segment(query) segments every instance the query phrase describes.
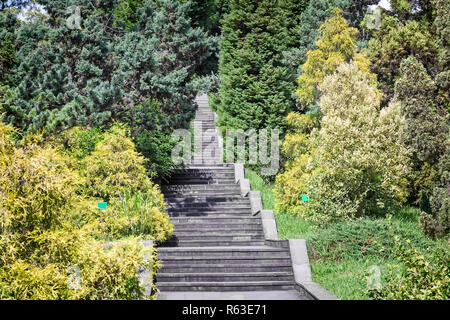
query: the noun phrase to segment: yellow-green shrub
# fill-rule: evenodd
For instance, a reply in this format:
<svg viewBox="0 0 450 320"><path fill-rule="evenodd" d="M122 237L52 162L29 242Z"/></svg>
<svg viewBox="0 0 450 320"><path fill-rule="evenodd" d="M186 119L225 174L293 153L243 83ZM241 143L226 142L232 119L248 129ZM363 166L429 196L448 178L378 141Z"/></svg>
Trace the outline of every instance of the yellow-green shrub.
<svg viewBox="0 0 450 320"><path fill-rule="evenodd" d="M379 112L381 97L366 72L359 70L357 63L339 65L336 74L325 77L323 82L319 87L322 93L320 104L323 114L320 129L315 129L310 135L308 143L304 142L301 131L297 142L301 147L306 146L310 153L305 153L289 164L285 173L277 178L277 208L288 212L302 214L314 222L321 224L355 217L387 212L390 208L405 201L407 196L407 178L410 168L408 151L401 142L401 138L404 122L399 103L393 103ZM300 200L303 193L308 194L310 199L307 203Z"/></svg>
<svg viewBox="0 0 450 320"><path fill-rule="evenodd" d="M89 201L75 194L79 177L69 166L70 158L61 155L53 146L39 144L40 136L31 136L17 145L9 138L14 129L0 122L0 222L0 299L130 299L143 297L143 286L139 283L138 270L150 267L155 271L157 267L154 249L149 249L147 260L144 256L145 252L135 238L117 242L109 248L104 247L104 241L97 241L90 223L95 224L95 219L89 220L94 209L84 210L83 206ZM162 198L156 187L152 187L148 202L159 211L163 206ZM73 276L69 272L72 267L79 270L81 280L79 287L71 288L70 283ZM85 218L79 226L73 223L79 218L72 214L80 204ZM162 225L156 223L156 229Z"/></svg>
<svg viewBox="0 0 450 320"><path fill-rule="evenodd" d="M103 136L103 140L99 141L90 155L86 157L82 160L82 168L81 172L86 180L83 192L89 196L98 197L108 201L110 198L120 196L125 190L129 190L133 192L140 191L145 192L152 189L153 185L148 176L144 166L145 158L136 151L133 141L128 137L125 129L119 125L115 125L107 132Z"/></svg>
<svg viewBox="0 0 450 320"><path fill-rule="evenodd" d="M0 167L1 174L0 179L0 207L4 211L0 218L0 226L5 231L24 235L28 232L38 229L44 230L61 224L66 218L75 197L74 193L77 180L77 174L66 166L67 160L51 147L41 147L35 142L40 137L30 137L28 141L23 141L21 147L3 149ZM2 139L9 139L3 135ZM3 146L9 143L2 142Z"/></svg>

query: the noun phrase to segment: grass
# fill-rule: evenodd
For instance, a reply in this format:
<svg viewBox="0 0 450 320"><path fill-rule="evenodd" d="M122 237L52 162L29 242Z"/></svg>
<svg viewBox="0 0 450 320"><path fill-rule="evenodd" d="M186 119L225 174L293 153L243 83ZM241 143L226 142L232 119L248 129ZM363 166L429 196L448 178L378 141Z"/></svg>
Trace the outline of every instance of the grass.
<svg viewBox="0 0 450 320"><path fill-rule="evenodd" d="M264 208L270 210L274 210L275 204L275 198L273 192L274 184L269 184L262 179L256 172L252 170L246 169L246 178L250 179L251 189L254 190L258 190L261 192L261 196Z"/></svg>
<svg viewBox="0 0 450 320"><path fill-rule="evenodd" d="M313 280L318 283L341 299L370 299L366 290L368 270L372 266L378 266L381 272L381 284L389 280L384 277L391 266L398 271L402 266L395 259L391 250L393 242L386 220L382 218L364 218L356 220L335 223L322 228L313 225L301 217L275 212L276 221L280 238L285 239L301 238L307 240L308 252L310 258ZM439 241L433 241L423 235L418 224L420 209L406 207L393 212L391 221L394 232L410 239L413 246L428 254L434 250L448 250L448 243L443 240ZM252 189L261 191L263 204L265 209L274 209L275 201L273 191L274 185L264 182L257 173L246 169L246 176L250 181Z"/></svg>

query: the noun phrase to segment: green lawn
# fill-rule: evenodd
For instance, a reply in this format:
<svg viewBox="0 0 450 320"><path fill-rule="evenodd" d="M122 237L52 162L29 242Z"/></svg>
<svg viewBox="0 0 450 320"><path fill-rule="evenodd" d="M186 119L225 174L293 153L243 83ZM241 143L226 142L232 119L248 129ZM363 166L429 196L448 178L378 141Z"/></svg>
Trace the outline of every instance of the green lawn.
<svg viewBox="0 0 450 320"><path fill-rule="evenodd" d="M392 256L392 235L389 233L387 223L384 218L367 218L333 224L324 228L315 227L303 218L282 213L276 212L276 219L280 238L284 239L291 238L302 238L307 240L308 250L311 264L313 279L341 299L370 299L366 292L368 271L371 266L378 266L381 272L381 284L386 281L385 277L387 269L400 270L401 266ZM414 246L425 252L430 252L429 248L448 250L448 244L444 241L434 241L427 238L421 233L418 223L420 211L414 208L403 208L392 213L392 225L396 233L408 238ZM246 170L246 176L250 180L252 189L261 191L264 209L274 209L273 184L267 184L254 171Z"/></svg>

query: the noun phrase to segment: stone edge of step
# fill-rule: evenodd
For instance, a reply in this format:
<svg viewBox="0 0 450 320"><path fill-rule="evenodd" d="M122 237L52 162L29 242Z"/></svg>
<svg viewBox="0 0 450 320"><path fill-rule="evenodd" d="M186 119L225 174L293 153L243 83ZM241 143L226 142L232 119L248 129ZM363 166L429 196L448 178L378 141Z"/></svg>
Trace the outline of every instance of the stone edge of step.
<svg viewBox="0 0 450 320"><path fill-rule="evenodd" d="M291 258L296 290L307 295L310 299L317 300L339 300L337 297L312 280L310 263L307 252L306 239L288 239L287 241ZM259 191L251 191L250 181L245 178L245 170L243 164L235 163L235 182L239 184L243 196L249 197L253 215L261 217L266 244L270 246L284 246L283 240L279 240L276 222L273 210L264 210L260 193Z"/></svg>

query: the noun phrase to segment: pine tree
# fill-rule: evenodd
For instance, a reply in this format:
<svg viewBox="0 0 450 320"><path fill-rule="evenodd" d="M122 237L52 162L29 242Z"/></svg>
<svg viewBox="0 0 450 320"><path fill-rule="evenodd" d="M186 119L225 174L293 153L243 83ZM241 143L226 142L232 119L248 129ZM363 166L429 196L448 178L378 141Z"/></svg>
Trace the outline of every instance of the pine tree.
<svg viewBox="0 0 450 320"><path fill-rule="evenodd" d="M17 66L14 78L15 82L4 98L7 121L24 130L36 130L44 127L47 131L55 131L77 125L101 126L109 124L112 118L119 119L135 106L150 97L160 103L164 114L171 115L167 128L176 127L186 123L195 108L192 102L199 85L192 80L201 64L210 54L211 39L200 29L193 29L186 17L188 7L172 1L145 1L136 13L137 18L134 30L124 30L118 25L114 26L115 1L74 1L70 3L79 5L81 16L80 25L73 28L65 22L75 13L67 9L66 1L44 0L49 17L48 22L39 20L23 24L16 32L19 45ZM151 122L148 129L153 129Z"/></svg>

